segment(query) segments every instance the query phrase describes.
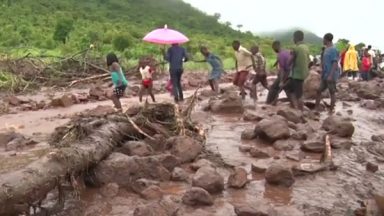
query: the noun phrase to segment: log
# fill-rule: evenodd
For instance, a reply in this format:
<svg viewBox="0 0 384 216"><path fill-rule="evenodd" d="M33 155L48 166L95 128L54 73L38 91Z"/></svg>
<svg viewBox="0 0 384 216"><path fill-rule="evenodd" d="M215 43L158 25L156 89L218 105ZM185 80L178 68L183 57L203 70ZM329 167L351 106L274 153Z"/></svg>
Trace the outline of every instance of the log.
<svg viewBox="0 0 384 216"><path fill-rule="evenodd" d="M20 205L29 207L32 203L43 200L49 192L53 190L57 185L57 180L66 176L75 174L87 169L100 161L110 154L117 143L122 142L128 135L140 135L134 127L129 123L115 122L108 122L97 129L91 135L80 141L68 147L62 148L55 148L50 153L20 170L0 176L0 215L16 215L24 213L29 209L19 209Z"/></svg>

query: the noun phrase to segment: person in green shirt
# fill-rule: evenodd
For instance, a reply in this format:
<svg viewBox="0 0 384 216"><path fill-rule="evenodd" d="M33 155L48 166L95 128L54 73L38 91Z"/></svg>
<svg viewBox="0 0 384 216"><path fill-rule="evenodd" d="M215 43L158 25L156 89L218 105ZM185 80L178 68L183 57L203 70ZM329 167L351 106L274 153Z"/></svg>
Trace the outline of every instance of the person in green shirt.
<svg viewBox="0 0 384 216"><path fill-rule="evenodd" d="M310 61L309 56L309 50L308 46L304 44L304 33L301 31L295 31L293 37L294 42L296 45L291 52L292 56L291 62L292 70L290 76L289 92L294 106L296 108L303 110L304 106L303 99L302 100L303 94L303 84L309 73L309 69L308 66Z"/></svg>
<svg viewBox="0 0 384 216"><path fill-rule="evenodd" d="M128 83L125 76L122 71L122 69L119 64L119 61L117 57L114 53L109 53L106 58L108 69L109 69L111 73L111 77L114 88L113 89L112 102L114 103L115 107L118 111L122 111L122 106L120 100L120 98L124 96L124 93L127 87Z"/></svg>

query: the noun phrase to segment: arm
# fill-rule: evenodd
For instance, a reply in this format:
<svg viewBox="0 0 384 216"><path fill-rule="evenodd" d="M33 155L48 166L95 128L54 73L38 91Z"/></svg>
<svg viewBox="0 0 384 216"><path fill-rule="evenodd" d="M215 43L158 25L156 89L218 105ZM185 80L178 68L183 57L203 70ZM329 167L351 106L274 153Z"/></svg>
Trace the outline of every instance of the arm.
<svg viewBox="0 0 384 216"><path fill-rule="evenodd" d="M169 49L168 48L167 53L165 53L164 57L165 61L170 62L171 56L171 49Z"/></svg>
<svg viewBox="0 0 384 216"><path fill-rule="evenodd" d="M328 80L332 80L333 78L335 72L336 74L336 72L338 68L338 54L336 50L334 49L331 54L332 56L332 65L331 70L328 76Z"/></svg>
<svg viewBox="0 0 384 216"><path fill-rule="evenodd" d="M188 57L187 53L185 49L183 49L183 54L184 62L187 62L189 60Z"/></svg>
<svg viewBox="0 0 384 216"><path fill-rule="evenodd" d="M278 61L277 59L273 65L273 68L277 67L278 63Z"/></svg>

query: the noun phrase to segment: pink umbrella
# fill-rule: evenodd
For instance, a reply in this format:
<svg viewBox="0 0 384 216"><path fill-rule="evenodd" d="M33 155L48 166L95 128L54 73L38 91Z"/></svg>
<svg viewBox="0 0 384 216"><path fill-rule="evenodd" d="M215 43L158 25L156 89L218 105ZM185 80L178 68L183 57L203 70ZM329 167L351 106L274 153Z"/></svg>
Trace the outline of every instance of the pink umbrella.
<svg viewBox="0 0 384 216"><path fill-rule="evenodd" d="M189 40L185 35L175 30L169 29L168 28L166 24L163 28L154 30L146 35L143 39L144 41L157 44L165 44L163 45L170 44L180 44L188 42Z"/></svg>

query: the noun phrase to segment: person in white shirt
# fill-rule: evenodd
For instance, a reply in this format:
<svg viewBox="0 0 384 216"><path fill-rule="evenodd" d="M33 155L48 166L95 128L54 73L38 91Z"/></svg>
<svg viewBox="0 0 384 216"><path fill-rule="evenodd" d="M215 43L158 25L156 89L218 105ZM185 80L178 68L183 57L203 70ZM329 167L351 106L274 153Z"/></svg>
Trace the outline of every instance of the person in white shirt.
<svg viewBox="0 0 384 216"><path fill-rule="evenodd" d="M234 41L232 45L233 49L235 50L236 70L236 76L235 76L233 84L239 87L242 98L245 99L246 92L245 91L244 85L247 79L249 73L252 67L256 72L256 69L252 53L245 48L241 46L240 42L238 41Z"/></svg>
<svg viewBox="0 0 384 216"><path fill-rule="evenodd" d="M139 99L141 103L142 101L143 92L146 91L151 97L153 102L156 102L154 95L152 91L153 87L153 81L152 77L153 71L149 65L147 65L147 62L141 62L139 66L139 70L142 78L142 83L141 88L139 92Z"/></svg>
<svg viewBox="0 0 384 216"><path fill-rule="evenodd" d="M368 54L370 55L371 59L372 66L375 67L376 63L375 61L376 59L376 54L374 50L372 50L372 46L370 45L368 45Z"/></svg>

